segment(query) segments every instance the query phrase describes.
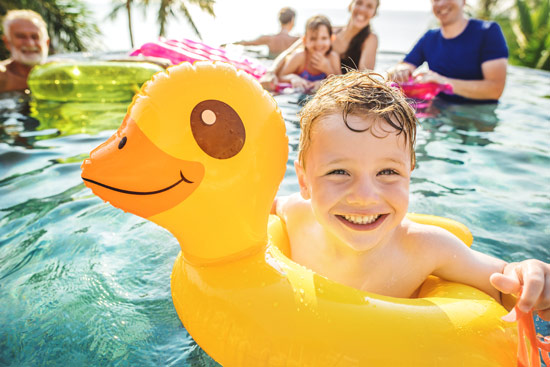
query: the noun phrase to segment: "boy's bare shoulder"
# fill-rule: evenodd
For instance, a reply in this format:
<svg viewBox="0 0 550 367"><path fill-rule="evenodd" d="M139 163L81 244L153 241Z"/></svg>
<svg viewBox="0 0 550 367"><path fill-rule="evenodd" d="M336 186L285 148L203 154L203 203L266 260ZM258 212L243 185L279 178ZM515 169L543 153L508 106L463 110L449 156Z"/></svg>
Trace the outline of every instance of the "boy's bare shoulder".
<svg viewBox="0 0 550 367"><path fill-rule="evenodd" d="M299 193L296 193L286 196L277 197L276 210L277 215L281 217L284 221L289 215L293 215L299 212L310 209L309 201L303 199Z"/></svg>
<svg viewBox="0 0 550 367"><path fill-rule="evenodd" d="M447 230L435 225L417 223L405 218L402 223L402 227L404 228L404 242L413 246L420 248L424 250L440 252L441 251L447 251L457 246L466 248L466 245L457 237Z"/></svg>

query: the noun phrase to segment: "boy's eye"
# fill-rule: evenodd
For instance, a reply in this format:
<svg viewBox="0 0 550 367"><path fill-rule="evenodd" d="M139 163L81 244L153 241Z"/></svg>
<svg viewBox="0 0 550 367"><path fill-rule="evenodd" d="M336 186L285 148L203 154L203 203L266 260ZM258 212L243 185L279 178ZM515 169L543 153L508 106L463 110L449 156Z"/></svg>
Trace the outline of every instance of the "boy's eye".
<svg viewBox="0 0 550 367"><path fill-rule="evenodd" d="M397 175L398 173L398 172L392 169L385 169L381 171L377 174L380 175Z"/></svg>
<svg viewBox="0 0 550 367"><path fill-rule="evenodd" d="M348 174L345 170L341 169L336 169L334 170L333 170L329 172L328 171L328 175L348 175Z"/></svg>

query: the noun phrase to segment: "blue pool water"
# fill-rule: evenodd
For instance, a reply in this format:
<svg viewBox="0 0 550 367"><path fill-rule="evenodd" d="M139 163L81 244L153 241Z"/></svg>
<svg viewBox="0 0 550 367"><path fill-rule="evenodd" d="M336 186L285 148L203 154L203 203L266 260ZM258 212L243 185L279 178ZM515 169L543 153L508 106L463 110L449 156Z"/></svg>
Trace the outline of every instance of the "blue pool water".
<svg viewBox="0 0 550 367"><path fill-rule="evenodd" d="M90 151L108 138L119 125L126 111L127 104L58 104L51 102L31 103L31 111L22 111L24 103L13 99L0 100L0 366L67 365L112 366L213 366L217 365L197 346L179 321L171 300L169 275L180 246L169 233L153 224L105 204L83 185L80 178L80 164ZM455 106L437 102L426 110L418 136L417 149L418 167L412 176L410 211L434 214L456 219L468 225L475 237L473 248L509 261L533 258L550 261L550 73L510 66L505 93L499 106ZM292 166L299 137L297 95L282 95L276 97L285 118L291 147L287 172L279 194L288 194L298 189ZM400 55L385 54L378 58L380 71L397 61ZM550 334L549 324L537 319L537 329L546 335Z"/></svg>

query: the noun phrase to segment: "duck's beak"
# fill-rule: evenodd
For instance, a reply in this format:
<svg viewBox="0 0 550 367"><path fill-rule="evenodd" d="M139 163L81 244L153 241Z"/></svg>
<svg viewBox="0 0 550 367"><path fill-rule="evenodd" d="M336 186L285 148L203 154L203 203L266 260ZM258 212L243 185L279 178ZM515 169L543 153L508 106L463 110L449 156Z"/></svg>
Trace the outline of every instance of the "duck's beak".
<svg viewBox="0 0 550 367"><path fill-rule="evenodd" d="M90 158L85 160L82 165L82 178L87 186L97 195L114 206L123 210L146 218L172 208L187 198L199 185L204 176L204 166L198 162L180 160L162 151L148 139L131 117L126 116L125 120L117 132L111 138L91 152Z"/></svg>

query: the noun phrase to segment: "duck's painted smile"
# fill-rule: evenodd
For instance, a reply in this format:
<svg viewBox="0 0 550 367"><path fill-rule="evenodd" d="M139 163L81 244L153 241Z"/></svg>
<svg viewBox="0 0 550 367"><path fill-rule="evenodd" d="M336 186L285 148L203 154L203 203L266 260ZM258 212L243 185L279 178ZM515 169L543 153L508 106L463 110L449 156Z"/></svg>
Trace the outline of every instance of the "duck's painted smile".
<svg viewBox="0 0 550 367"><path fill-rule="evenodd" d="M116 134L92 152L89 159L85 160L82 166L82 178L86 186L92 189L95 194L116 207L140 216L146 218L176 206L188 197L200 184L204 176L204 167L200 162L182 160L165 153L149 140L132 118L128 116ZM172 176L166 173L177 173Z"/></svg>
<svg viewBox="0 0 550 367"><path fill-rule="evenodd" d="M118 192L126 194L137 195L152 195L161 193L169 190L173 188L183 182L187 183L192 184L193 182L187 179L183 174L180 169L180 175L181 179L171 185L161 189L153 191L132 191L118 188L110 186L88 178L82 177L83 180L105 188Z"/></svg>

